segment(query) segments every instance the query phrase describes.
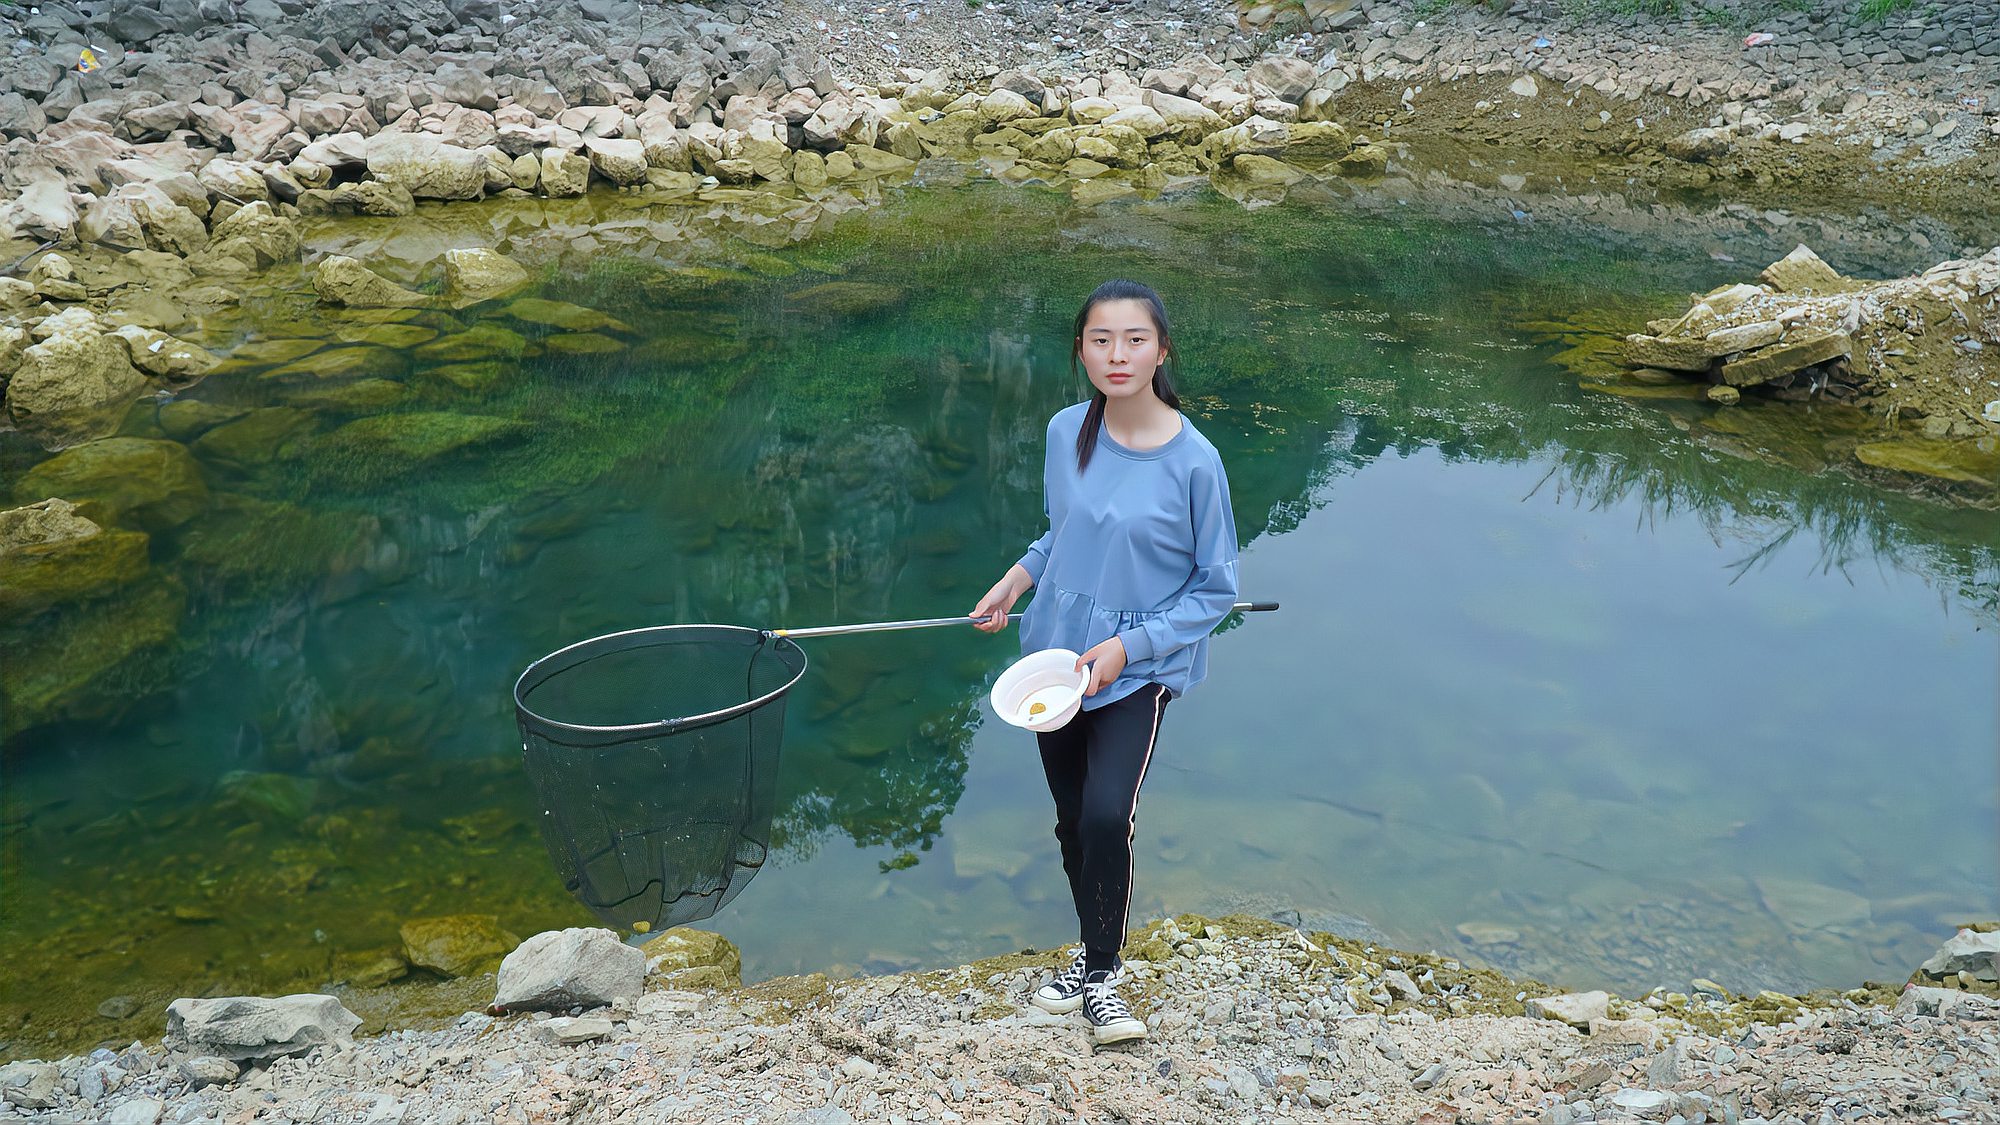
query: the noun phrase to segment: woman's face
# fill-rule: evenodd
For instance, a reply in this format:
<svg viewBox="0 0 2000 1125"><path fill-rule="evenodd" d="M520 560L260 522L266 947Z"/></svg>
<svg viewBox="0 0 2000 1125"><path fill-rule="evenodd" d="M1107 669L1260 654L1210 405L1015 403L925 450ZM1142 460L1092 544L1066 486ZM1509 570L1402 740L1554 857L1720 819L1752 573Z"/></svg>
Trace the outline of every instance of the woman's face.
<svg viewBox="0 0 2000 1125"><path fill-rule="evenodd" d="M1101 301L1089 311L1078 347L1079 358L1093 386L1109 398L1122 398L1148 392L1166 353L1148 304L1136 298Z"/></svg>

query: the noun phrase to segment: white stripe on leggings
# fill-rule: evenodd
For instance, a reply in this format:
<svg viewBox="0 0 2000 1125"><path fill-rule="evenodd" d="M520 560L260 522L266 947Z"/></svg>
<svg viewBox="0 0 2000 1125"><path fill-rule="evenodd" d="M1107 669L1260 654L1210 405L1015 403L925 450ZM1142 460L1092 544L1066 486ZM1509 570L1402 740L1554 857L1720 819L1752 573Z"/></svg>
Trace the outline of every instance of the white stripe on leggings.
<svg viewBox="0 0 2000 1125"><path fill-rule="evenodd" d="M1163 715L1164 701L1169 691L1162 685L1155 685L1157 689L1153 727L1131 799L1128 817L1128 862L1127 895L1116 932L1121 945L1124 938L1126 924L1129 920L1129 909L1133 886L1134 858L1132 845L1136 834L1136 809L1140 791L1156 742Z"/></svg>

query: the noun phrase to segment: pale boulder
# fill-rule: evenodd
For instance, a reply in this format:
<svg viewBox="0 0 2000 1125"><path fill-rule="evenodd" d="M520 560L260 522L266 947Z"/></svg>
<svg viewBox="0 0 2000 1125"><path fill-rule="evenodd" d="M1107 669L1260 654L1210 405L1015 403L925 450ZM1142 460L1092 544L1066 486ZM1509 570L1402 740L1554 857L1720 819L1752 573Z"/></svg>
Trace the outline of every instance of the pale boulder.
<svg viewBox="0 0 2000 1125"><path fill-rule="evenodd" d="M330 255L315 268L313 283L315 291L325 303L347 307L372 308L416 307L429 303L427 298L381 277L353 258L342 255Z"/></svg>
<svg viewBox="0 0 2000 1125"><path fill-rule="evenodd" d="M535 934L508 953L499 966L494 1006L512 1011L560 1011L575 1007L592 1008L610 1004L613 1000L636 1001L643 989L649 958L639 949L622 943L614 932L601 928L571 928Z"/></svg>
<svg viewBox="0 0 2000 1125"><path fill-rule="evenodd" d="M331 995L300 994L275 998L255 997L227 997L211 999L178 999L169 1006L166 1040L170 1047L194 1055L211 1056L237 1061L303 1054L317 1047L352 1047L352 1032L362 1021Z"/></svg>
<svg viewBox="0 0 2000 1125"><path fill-rule="evenodd" d="M365 146L367 166L372 176L401 183L414 197L446 200L482 198L485 192L487 160L480 153L443 142L427 134L385 133L368 138Z"/></svg>
<svg viewBox="0 0 2000 1125"><path fill-rule="evenodd" d="M615 139L587 137L584 144L592 168L605 178L618 185L625 186L643 182L649 165L643 143L638 140Z"/></svg>
<svg viewBox="0 0 2000 1125"><path fill-rule="evenodd" d="M462 306L507 295L527 284L530 276L522 266L488 248L448 249L443 256L447 291L456 305Z"/></svg>

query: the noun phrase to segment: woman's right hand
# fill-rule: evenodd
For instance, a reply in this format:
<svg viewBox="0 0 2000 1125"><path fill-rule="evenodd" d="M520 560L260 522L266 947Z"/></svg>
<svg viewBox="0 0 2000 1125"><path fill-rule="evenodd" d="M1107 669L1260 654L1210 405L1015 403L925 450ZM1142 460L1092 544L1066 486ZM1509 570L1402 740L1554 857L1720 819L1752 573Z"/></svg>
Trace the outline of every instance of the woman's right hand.
<svg viewBox="0 0 2000 1125"><path fill-rule="evenodd" d="M1033 583L1026 570L1016 563L984 596L968 616L976 620L975 628L988 633L997 633L1006 627L1012 606Z"/></svg>

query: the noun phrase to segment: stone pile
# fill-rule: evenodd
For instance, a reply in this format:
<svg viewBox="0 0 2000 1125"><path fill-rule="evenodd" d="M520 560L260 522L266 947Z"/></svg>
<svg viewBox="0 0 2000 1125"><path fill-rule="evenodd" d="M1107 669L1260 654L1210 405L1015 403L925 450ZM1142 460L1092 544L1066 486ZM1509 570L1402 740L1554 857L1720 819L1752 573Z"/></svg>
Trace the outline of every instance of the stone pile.
<svg viewBox="0 0 2000 1125"><path fill-rule="evenodd" d="M1735 997L1710 980L1630 1001L1601 992L1562 993L1429 954L1410 953L1241 916L1212 921L1189 914L1134 930L1125 952L1129 995L1151 1034L1142 1044L1093 1052L1078 1017L1047 1016L1025 1000L1069 954L1028 952L950 969L834 982L816 974L742 987L733 979L734 948L714 934L674 929L634 951L604 931L574 930L531 938L500 982L539 1010L502 1019L468 1012L446 1028L345 1040L352 1017L330 997L177 1001L175 1009L255 1017L195 1040L185 1024L178 1038L50 1062L27 1060L0 1068L0 1097L17 1110L104 1121L228 1120L262 1114L300 1120L530 1121L580 1117L671 1122L751 1118L799 1125L862 1121L956 1122L1376 1120L1786 1122L1891 1118L1982 1121L1996 1112L2000 1027L1989 927L1960 933L1917 973L1925 987Z"/></svg>
<svg viewBox="0 0 2000 1125"><path fill-rule="evenodd" d="M1622 359L1639 381L1704 380L1712 384L1707 397L1722 404L1736 403L1745 390L1798 401L1822 395L1919 423L1926 438L2000 436L2000 247L1977 259L1947 261L1915 277L1866 282L1842 276L1804 245L1760 273L1761 284L1736 283L1693 298L1689 310L1677 318L1650 322L1646 332L1627 336Z"/></svg>

